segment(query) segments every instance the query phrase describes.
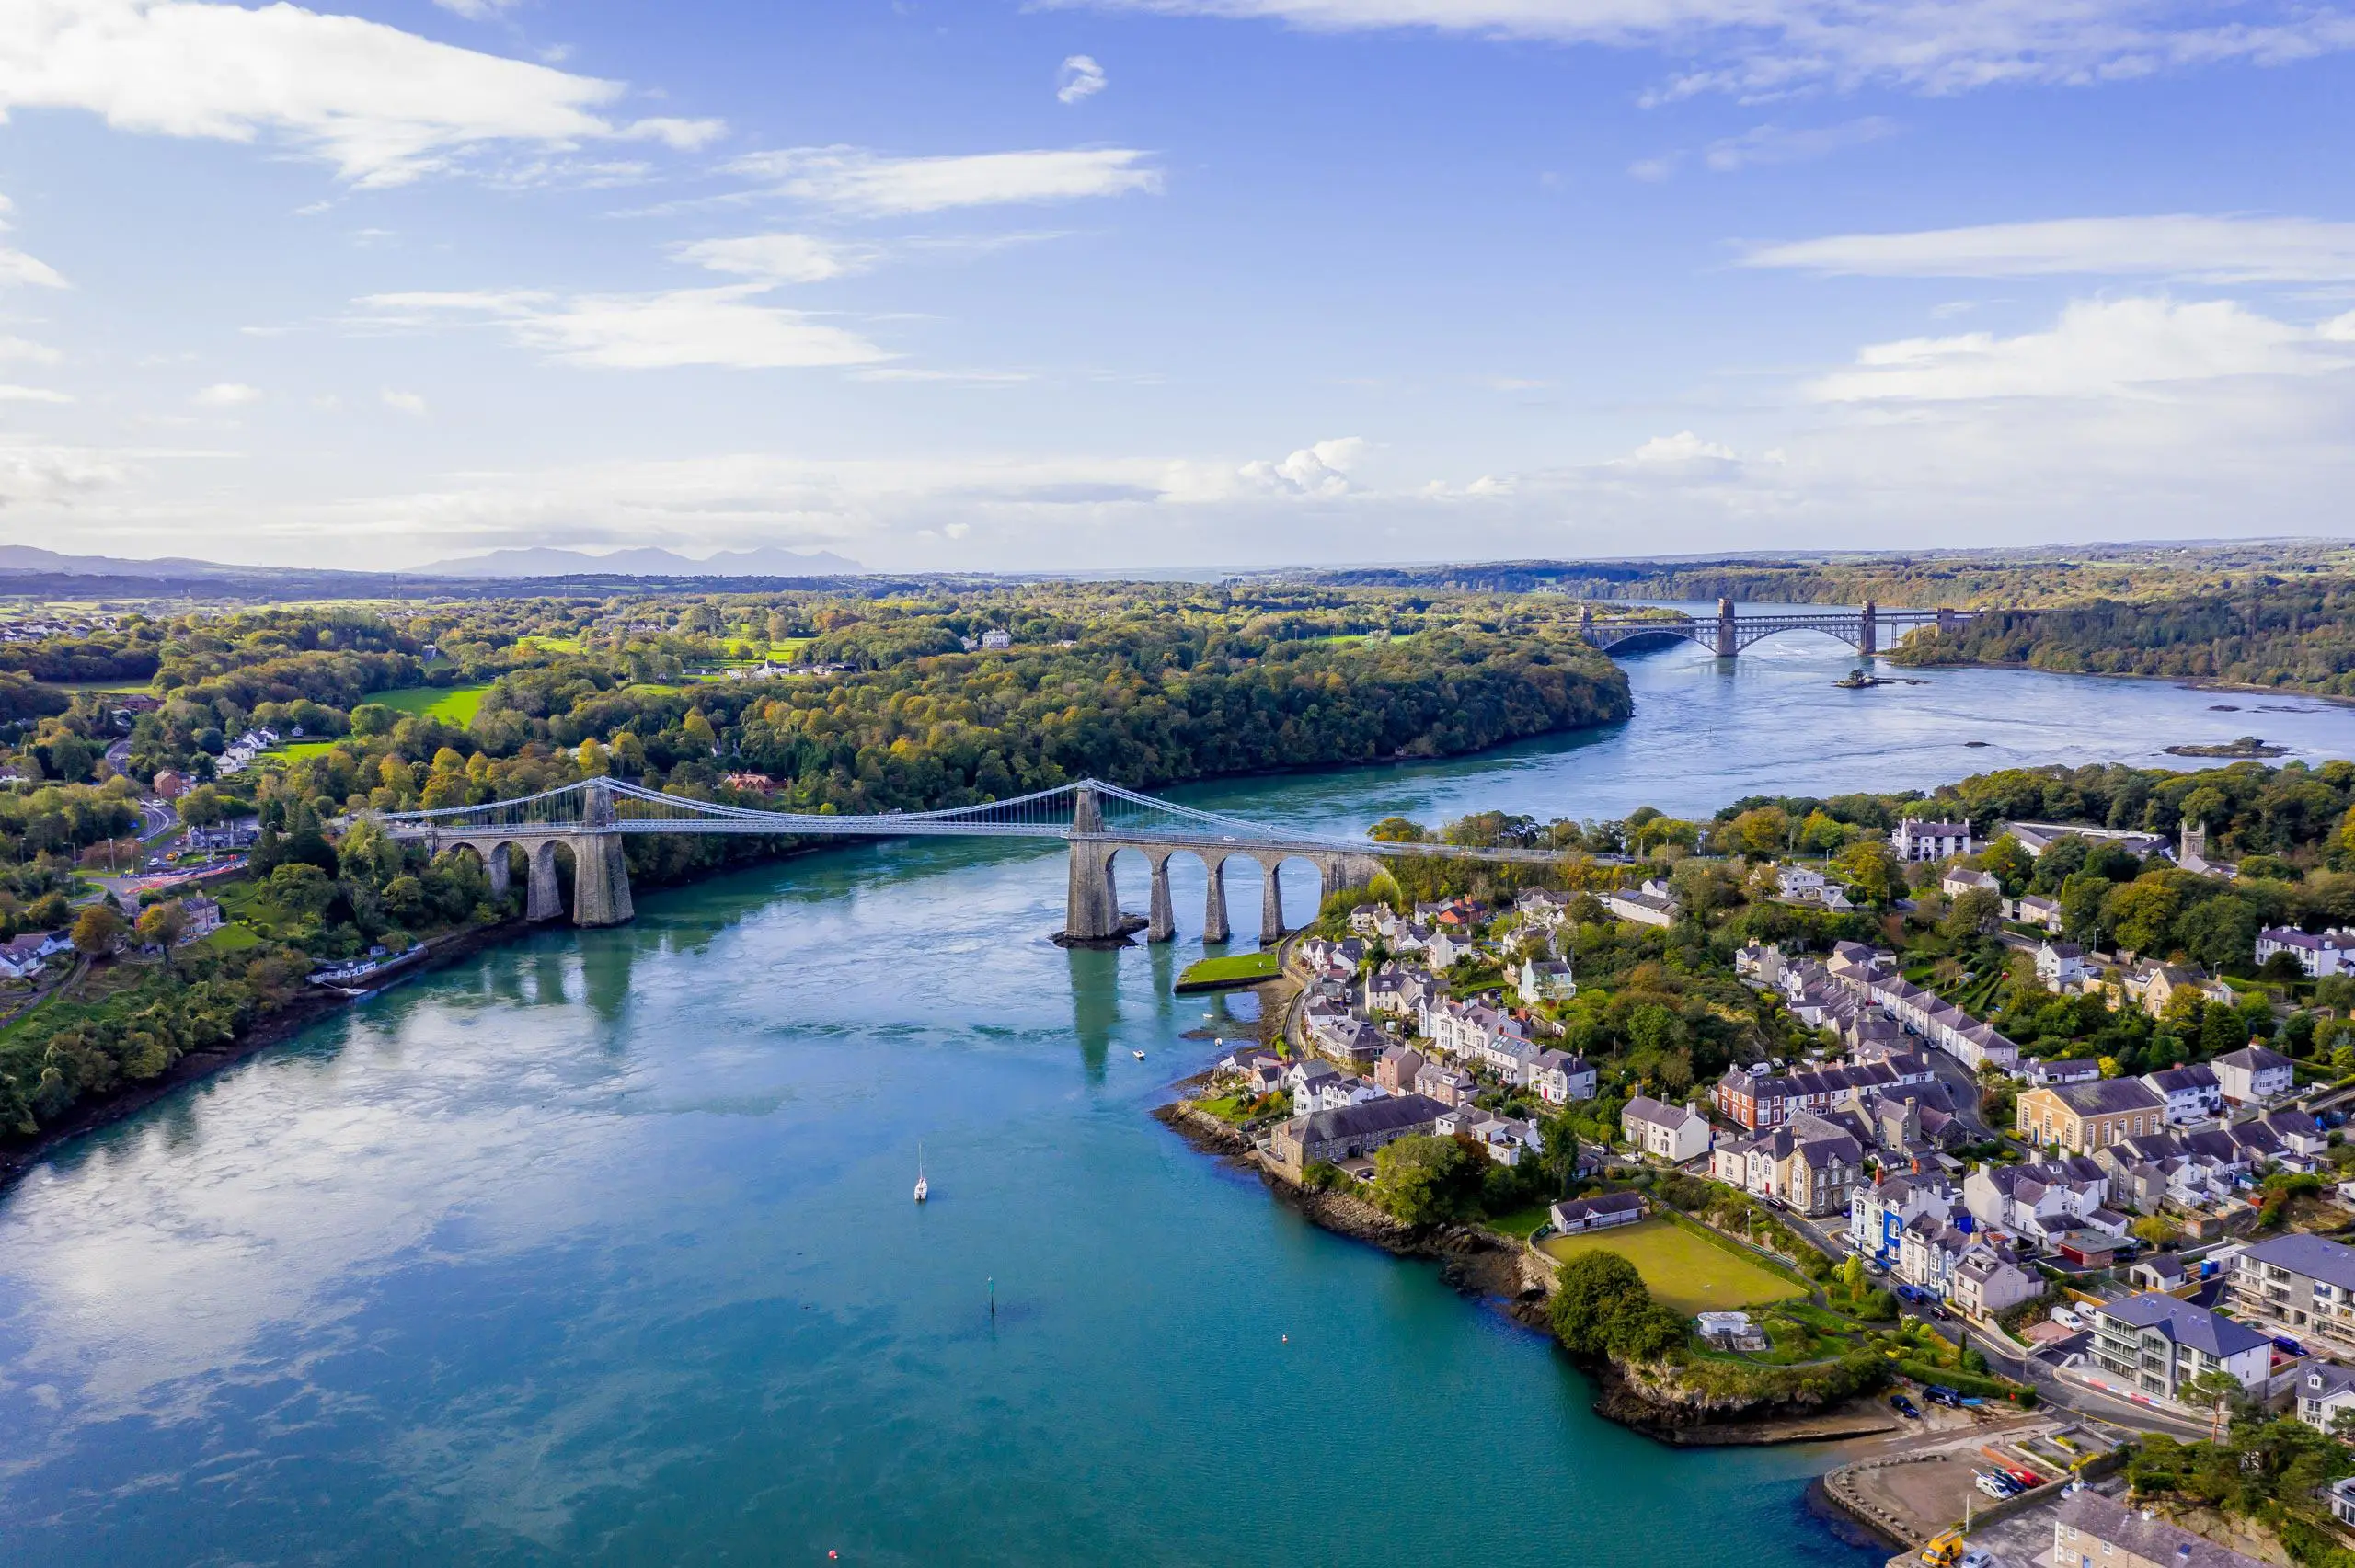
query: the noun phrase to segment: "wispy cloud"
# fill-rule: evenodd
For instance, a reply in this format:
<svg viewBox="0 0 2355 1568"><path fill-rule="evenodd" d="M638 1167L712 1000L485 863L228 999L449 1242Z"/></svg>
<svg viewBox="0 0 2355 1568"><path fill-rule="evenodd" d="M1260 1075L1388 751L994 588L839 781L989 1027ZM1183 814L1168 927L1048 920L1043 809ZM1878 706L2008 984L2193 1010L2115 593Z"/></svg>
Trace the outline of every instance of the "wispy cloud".
<svg viewBox="0 0 2355 1568"><path fill-rule="evenodd" d="M1741 258L1746 267L1793 269L1841 275L1994 278L2075 274L2163 277L2211 283L2355 281L2355 224L2302 218L2175 215L2078 218L1887 234L1854 234L1756 247Z"/></svg>
<svg viewBox="0 0 2355 1568"><path fill-rule="evenodd" d="M1873 115L1825 127L1786 127L1773 124L1762 125L1741 134L1712 143L1702 154L1702 162L1712 171L1725 173L1750 167L1810 161L1890 136L1900 129L1894 120Z"/></svg>
<svg viewBox="0 0 2355 1568"><path fill-rule="evenodd" d="M2293 0L2263 0L2228 8L2207 0L1969 0L1954 4L1923 4L1918 0L1063 0L1104 8L1267 19L1324 31L1407 29L1656 51L1686 62L1656 98L1719 91L1755 98L1790 94L1810 87L1884 84L1937 95L2017 84L2088 85L2229 62L2278 64L2355 48L2355 17Z"/></svg>
<svg viewBox="0 0 2355 1568"><path fill-rule="evenodd" d="M2280 321L2229 301L2182 303L2160 297L2074 302L2050 329L2005 338L1982 333L1889 342L1863 348L1853 367L1821 377L1807 386L1805 395L1819 402L1943 402L2003 398L2080 398L2154 395L2171 384L2240 377L2311 375L2355 369L2355 312L2312 327Z"/></svg>
<svg viewBox="0 0 2355 1568"><path fill-rule="evenodd" d="M1081 53L1064 59L1058 74L1057 99L1066 105L1074 105L1103 90L1108 86L1108 79L1101 66L1091 57Z"/></svg>
<svg viewBox="0 0 2355 1568"><path fill-rule="evenodd" d="M729 166L736 173L769 183L781 194L856 216L911 215L966 207L1040 203L1157 191L1161 187L1161 172L1146 165L1147 152L1120 148L1023 151L990 154L894 158L848 145L794 149L750 155Z"/></svg>
<svg viewBox="0 0 2355 1568"><path fill-rule="evenodd" d="M65 280L52 268L29 255L0 246L0 286L14 284L62 288L66 287ZM0 195L0 233L6 233L11 225L8 220L13 211L13 203L4 195Z"/></svg>
<svg viewBox="0 0 2355 1568"><path fill-rule="evenodd" d="M815 235L795 233L771 233L685 243L672 248L673 258L725 274L764 280L776 283L813 283L867 270L878 262L880 253L875 246L844 243Z"/></svg>
<svg viewBox="0 0 2355 1568"><path fill-rule="evenodd" d="M360 17L317 14L288 3L255 7L195 0L16 0L0 9L0 113L18 108L71 108L95 113L120 131L250 143L267 136L331 162L344 177L362 186L395 185L448 166L469 151L497 143L561 150L599 140L652 140L679 149L703 146L725 129L716 120L660 118L621 121L607 111L625 94L625 86L435 41Z"/></svg>
<svg viewBox="0 0 2355 1568"><path fill-rule="evenodd" d="M208 385L193 395L191 401L201 407L223 409L246 406L259 401L262 395L259 389L245 383L224 382Z"/></svg>
<svg viewBox="0 0 2355 1568"><path fill-rule="evenodd" d="M469 320L495 325L517 342L557 362L606 368L648 369L706 366L753 369L851 366L878 362L890 356L854 332L815 320L804 313L761 303L771 284L752 283L649 293L558 296L538 292L406 292L368 296L358 303L382 325L414 327Z"/></svg>
<svg viewBox="0 0 2355 1568"><path fill-rule="evenodd" d="M430 412L427 399L419 394L386 388L380 392L380 401L387 409L413 418L423 418Z"/></svg>

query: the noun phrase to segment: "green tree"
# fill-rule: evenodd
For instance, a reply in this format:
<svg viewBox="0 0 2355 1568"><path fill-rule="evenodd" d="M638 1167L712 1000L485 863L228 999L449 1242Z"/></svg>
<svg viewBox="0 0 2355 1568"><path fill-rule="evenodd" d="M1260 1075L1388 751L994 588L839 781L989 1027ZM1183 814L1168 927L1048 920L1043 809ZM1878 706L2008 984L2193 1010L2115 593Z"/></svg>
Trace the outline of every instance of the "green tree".
<svg viewBox="0 0 2355 1568"><path fill-rule="evenodd" d="M1968 942L1998 930L2001 919L2001 898L1996 892L1982 887L1972 889L1955 898L1940 925L1941 933L1955 942Z"/></svg>
<svg viewBox="0 0 2355 1568"><path fill-rule="evenodd" d="M1998 878L2005 894L2016 897L2027 889L2036 871L2036 863L2016 837L2007 833L1998 837L1981 853L1981 867Z"/></svg>
<svg viewBox="0 0 2355 1568"><path fill-rule="evenodd" d="M1455 1139L1432 1136L1412 1136L1396 1139L1376 1152L1373 1200L1394 1218L1411 1226L1432 1225L1464 1218L1476 1202L1485 1160Z"/></svg>

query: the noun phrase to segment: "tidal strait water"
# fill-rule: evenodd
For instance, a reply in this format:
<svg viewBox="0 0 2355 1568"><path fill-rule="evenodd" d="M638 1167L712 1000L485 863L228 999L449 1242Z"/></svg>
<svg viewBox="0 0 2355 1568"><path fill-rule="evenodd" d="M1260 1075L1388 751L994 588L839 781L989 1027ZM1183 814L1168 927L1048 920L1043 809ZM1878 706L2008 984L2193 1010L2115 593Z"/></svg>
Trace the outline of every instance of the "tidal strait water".
<svg viewBox="0 0 2355 1568"><path fill-rule="evenodd" d="M1146 1115L1233 1020L1167 988L1200 946L1200 877L1178 885L1181 940L1159 950L1066 954L1044 940L1061 918L1063 860L1038 847L915 842L835 850L641 898L635 926L590 933L554 930L394 990L225 1075L67 1150L0 1200L0 1560L11 1563L1274 1563L1867 1564L1803 1505L1821 1449L1670 1451L1592 1417L1588 1384L1542 1341L1407 1264L1315 1230ZM1830 688L1853 659L1825 640L1775 639L1728 669L1685 650L1632 660L1638 715L1625 727L1447 763L1226 784L1189 798L1274 821L1350 830L1393 810L1435 820L1479 807L1614 817L1641 803L1696 813L1745 792L1923 785L2009 761L2151 760L2165 742L2266 733L2311 759L2355 753L2355 712L2211 714L2215 696L2162 685L1965 670L1874 692ZM1238 868L1230 895L1247 930L1259 891ZM911 1204L919 1141L936 1196ZM1287 890L1295 919L1315 898L1306 878Z"/></svg>

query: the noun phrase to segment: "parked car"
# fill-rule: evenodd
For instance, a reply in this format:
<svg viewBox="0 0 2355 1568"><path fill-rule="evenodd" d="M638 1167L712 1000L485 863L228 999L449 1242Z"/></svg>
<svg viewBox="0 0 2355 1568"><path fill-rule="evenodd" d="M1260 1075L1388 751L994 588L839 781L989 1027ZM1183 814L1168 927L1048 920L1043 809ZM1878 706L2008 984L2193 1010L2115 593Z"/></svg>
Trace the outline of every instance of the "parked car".
<svg viewBox="0 0 2355 1568"><path fill-rule="evenodd" d="M1965 1553L1959 1561L1958 1568L1996 1568L1997 1561L1993 1553L1983 1549L1974 1548Z"/></svg>
<svg viewBox="0 0 2355 1568"><path fill-rule="evenodd" d="M1890 1404L1901 1415L1910 1419L1920 1419L1921 1412L1909 1398L1901 1393L1890 1395Z"/></svg>
<svg viewBox="0 0 2355 1568"><path fill-rule="evenodd" d="M2017 1488L2009 1485L2001 1478L1991 1472L1982 1472L1976 1473L1973 1483L1985 1494L1999 1501L2015 1494Z"/></svg>
<svg viewBox="0 0 2355 1568"><path fill-rule="evenodd" d="M1896 1287L1895 1293L1901 1301L1913 1302L1921 1299L1921 1292L1914 1287L1909 1284L1901 1284Z"/></svg>
<svg viewBox="0 0 2355 1568"><path fill-rule="evenodd" d="M2072 1310L2064 1307L2055 1307L2051 1313L2051 1321L2073 1332L2082 1330L2085 1326L2083 1319Z"/></svg>
<svg viewBox="0 0 2355 1568"><path fill-rule="evenodd" d="M1944 1406L1959 1408L1960 1397L1959 1391L1942 1385L1933 1385L1924 1388L1924 1397L1931 1402Z"/></svg>
<svg viewBox="0 0 2355 1568"><path fill-rule="evenodd" d="M2287 1335L2276 1335L2271 1337L2271 1344L2277 1348L2292 1356L2302 1356L2307 1354L2300 1342Z"/></svg>
<svg viewBox="0 0 2355 1568"><path fill-rule="evenodd" d="M2016 1482L2024 1489L2032 1489L2044 1483L2044 1479L2035 1471L2018 1467L2006 1467L2004 1472Z"/></svg>

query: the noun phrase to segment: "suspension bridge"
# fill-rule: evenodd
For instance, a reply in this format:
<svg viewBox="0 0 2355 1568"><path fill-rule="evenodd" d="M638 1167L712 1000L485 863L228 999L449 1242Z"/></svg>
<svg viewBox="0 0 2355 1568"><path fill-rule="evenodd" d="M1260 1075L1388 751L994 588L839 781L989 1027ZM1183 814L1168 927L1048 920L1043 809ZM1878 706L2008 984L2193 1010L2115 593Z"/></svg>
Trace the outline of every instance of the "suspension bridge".
<svg viewBox="0 0 2355 1568"><path fill-rule="evenodd" d="M725 834L799 839L958 837L1063 840L1068 844L1069 875L1063 941L1079 944L1119 942L1141 928L1151 942L1169 941L1176 933L1168 869L1172 857L1189 853L1208 874L1203 937L1213 943L1231 938L1224 869L1235 859L1255 861L1263 870L1259 939L1271 944L1285 933L1277 870L1288 860L1305 860L1319 872L1320 898L1367 881L1389 854L1545 864L1558 858L1546 851L1386 842L1305 834L1177 804L1101 781L1085 780L1005 800L925 812L852 814L780 812L695 800L601 776L528 796L475 806L371 815L390 835L438 853L461 846L481 857L495 897L507 896L519 855L526 872L525 919L550 921L564 913L557 856L563 851L574 866L573 921L585 927L623 923L634 916L624 848L628 837L651 834ZM1120 910L1113 862L1124 851L1143 857L1150 877L1149 913L1140 921Z"/></svg>
<svg viewBox="0 0 2355 1568"><path fill-rule="evenodd" d="M1851 646L1861 656L1870 658L1880 652L1882 635L1932 625L1947 635L1959 631L1982 613L2033 613L2026 612L1978 612L1963 610L1881 610L1870 600L1855 610L1832 608L1808 612L1742 615L1729 599L1720 599L1714 618L1689 615L1595 616L1591 607L1581 612L1580 635L1591 645L1607 653L1681 639L1697 644L1728 659L1765 637L1797 630L1829 635Z"/></svg>

